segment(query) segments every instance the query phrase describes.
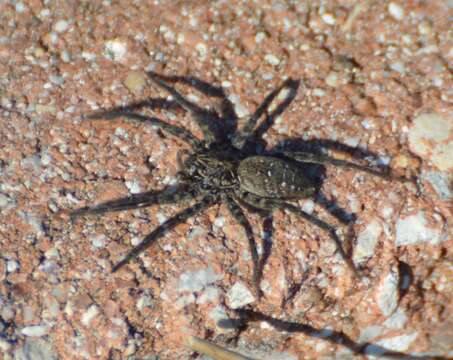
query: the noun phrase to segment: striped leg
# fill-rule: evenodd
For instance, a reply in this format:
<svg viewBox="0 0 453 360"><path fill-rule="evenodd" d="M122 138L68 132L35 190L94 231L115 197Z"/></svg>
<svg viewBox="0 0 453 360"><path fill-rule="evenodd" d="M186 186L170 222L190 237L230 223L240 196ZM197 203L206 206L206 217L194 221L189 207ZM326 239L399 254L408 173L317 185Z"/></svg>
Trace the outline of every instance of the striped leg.
<svg viewBox="0 0 453 360"><path fill-rule="evenodd" d="M262 270L257 250L252 227L250 223L246 217L243 211L237 203L231 198L227 196L227 202L230 211L233 216L245 230L246 234L249 244L249 248L251 253L253 265L253 283L257 297L261 297L260 282L262 274Z"/></svg>
<svg viewBox="0 0 453 360"><path fill-rule="evenodd" d="M183 210L164 222L144 238L142 242L135 247L129 252L126 255L122 260L113 266L112 272L115 272L136 257L145 250L154 244L155 244L156 240L165 234L172 229L177 225L183 222L197 213L210 206L213 202L212 198L206 197L201 200L201 201L190 207Z"/></svg>

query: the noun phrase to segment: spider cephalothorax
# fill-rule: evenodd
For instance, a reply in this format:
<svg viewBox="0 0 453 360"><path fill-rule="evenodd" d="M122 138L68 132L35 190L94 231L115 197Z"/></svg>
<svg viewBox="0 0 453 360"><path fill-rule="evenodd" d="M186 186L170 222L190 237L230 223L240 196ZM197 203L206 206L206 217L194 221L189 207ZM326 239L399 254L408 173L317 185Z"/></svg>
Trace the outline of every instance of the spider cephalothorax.
<svg viewBox="0 0 453 360"><path fill-rule="evenodd" d="M240 154L235 152L231 153L215 149L204 149L189 156L187 160L183 164L183 168L180 172L181 179L189 183L196 182L203 192L211 192L211 194L228 191L233 191L239 187L237 175L237 169L240 157Z"/></svg>
<svg viewBox="0 0 453 360"><path fill-rule="evenodd" d="M280 87L269 94L255 112L246 122L240 131L236 129L237 119L233 106L221 89L196 79L184 77L166 77L153 73L148 73L151 80L170 94L172 99L151 99L87 116L86 119L111 119L122 117L136 121L153 125L189 144L192 149L181 163L181 167L178 173L179 184L159 190L153 190L100 204L96 206L77 209L71 212L72 217L138 208L161 204L195 201L193 205L181 211L152 231L118 263L112 267L116 271L154 243L161 236L176 225L215 203L226 202L233 217L245 228L253 263L253 281L256 293L260 295L259 284L264 261L260 261L251 225L247 219L241 205L268 213L277 208L285 209L300 216L329 233L336 244L339 252L350 268L355 272L355 267L346 252L333 226L311 214L304 211L291 201L314 196L321 186L319 174L316 170L327 164L360 170L388 179L388 174L380 170L334 158L319 150L311 151L304 149L300 151L276 151L256 150L263 134L272 124L274 119L284 111L295 97L299 82L289 79ZM202 130L203 136L202 141L185 129L165 122L157 118L135 112L140 108L159 109L183 109L189 112ZM209 97L221 100L220 113L202 108L188 100L168 83L182 82ZM281 91L285 88L289 90L284 100L271 112L268 108ZM265 120L257 126L258 121L263 115Z"/></svg>

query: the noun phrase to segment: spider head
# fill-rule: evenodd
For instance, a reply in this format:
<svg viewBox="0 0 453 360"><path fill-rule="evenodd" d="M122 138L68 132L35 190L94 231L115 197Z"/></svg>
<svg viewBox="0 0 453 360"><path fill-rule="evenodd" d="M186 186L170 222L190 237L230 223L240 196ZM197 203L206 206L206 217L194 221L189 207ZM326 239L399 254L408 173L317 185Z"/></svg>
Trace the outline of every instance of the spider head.
<svg viewBox="0 0 453 360"><path fill-rule="evenodd" d="M226 157L224 153L207 150L206 151L189 154L182 164L180 175L182 180L195 185L204 192L208 192L213 194L233 190L238 187L238 180L236 174L237 162L231 159Z"/></svg>

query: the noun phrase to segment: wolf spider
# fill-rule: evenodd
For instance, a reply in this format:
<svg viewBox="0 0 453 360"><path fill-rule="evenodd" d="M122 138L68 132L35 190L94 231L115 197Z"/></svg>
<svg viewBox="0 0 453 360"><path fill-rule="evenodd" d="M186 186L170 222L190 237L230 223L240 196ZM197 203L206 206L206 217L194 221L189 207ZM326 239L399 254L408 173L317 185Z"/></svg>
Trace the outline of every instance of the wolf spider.
<svg viewBox="0 0 453 360"><path fill-rule="evenodd" d="M152 231L120 261L113 266L112 271L117 271L146 249L155 244L156 240L175 226L214 204L226 203L232 215L245 230L253 264L253 284L256 294L260 294L259 285L264 264L259 258L252 227L245 215L242 205L269 214L275 209L285 209L301 217L327 232L334 241L344 261L356 273L354 264L343 248L334 226L304 211L290 201L316 196L321 183L316 169L326 164L359 170L387 179L391 178L388 174L380 170L331 157L325 152L315 151L257 151L259 140L273 122L289 105L296 95L299 85L298 81L288 79L278 88L270 93L247 121L240 131L236 130L237 117L232 104L221 89L191 77L167 77L149 71L147 74L154 84L171 94L171 99L151 99L85 116L85 119L113 119L121 117L152 125L186 142L193 150L182 163L177 176L179 180L177 186L169 186L161 190L152 190L88 207L79 208L69 213L73 218L88 214L96 214L196 200L195 204L179 212ZM203 132L203 140L198 139L186 129L165 122L155 117L135 112L141 108L173 110L177 109L189 112ZM190 101L169 84L182 83L199 91L206 96L221 99L220 113L211 109L205 109ZM281 103L271 111L267 108L284 88L289 90ZM257 126L258 121L263 115L265 120Z"/></svg>

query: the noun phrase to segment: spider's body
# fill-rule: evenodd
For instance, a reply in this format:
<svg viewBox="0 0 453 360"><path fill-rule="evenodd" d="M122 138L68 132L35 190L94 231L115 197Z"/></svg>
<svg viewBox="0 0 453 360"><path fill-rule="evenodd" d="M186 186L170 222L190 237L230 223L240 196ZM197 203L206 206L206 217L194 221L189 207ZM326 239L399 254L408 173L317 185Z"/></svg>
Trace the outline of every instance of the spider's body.
<svg viewBox="0 0 453 360"><path fill-rule="evenodd" d="M274 119L284 111L295 97L299 82L289 79L279 88L269 94L240 131L230 131L237 119L232 105L226 97L222 90L194 78L174 77L165 77L152 73L148 73L152 81L172 95L173 100L161 99L152 99L88 116L87 119L111 119L122 117L156 126L170 134L176 136L191 146L192 150L181 164L181 168L178 174L179 184L159 190L153 190L123 198L106 202L93 207L80 208L71 212L72 217L88 214L96 214L185 201L195 201L193 205L181 211L155 229L149 234L119 262L113 268L114 272L136 257L170 229L197 213L216 203L223 202L227 204L232 215L243 227L247 235L254 268L253 280L256 292L260 294L259 285L264 260L259 259L252 228L242 209L241 203L268 213L277 208L285 209L298 215L329 233L336 243L340 253L351 269L355 270L351 260L346 254L333 226L311 214L307 213L291 202L300 198L311 197L320 189L320 178L312 170L321 168L320 164L328 164L361 170L388 179L386 174L368 167L330 157L320 152L256 152L256 145L265 131L271 126ZM134 111L143 107L171 109L177 108L189 111L202 130L204 138L200 140L184 128L169 124L155 117L146 116ZM221 99L221 115L213 110L206 110L191 102L181 95L169 82L182 82L210 97ZM283 102L272 111L268 113L268 107L284 87L290 90ZM258 119L264 115L265 119L262 124L257 126Z"/></svg>
<svg viewBox="0 0 453 360"><path fill-rule="evenodd" d="M315 193L316 187L315 181L307 175L300 163L299 164L289 159L272 156L251 156L240 162L238 169L238 176L240 183L240 191L249 193L264 198L273 198L290 200L294 200L311 196Z"/></svg>

